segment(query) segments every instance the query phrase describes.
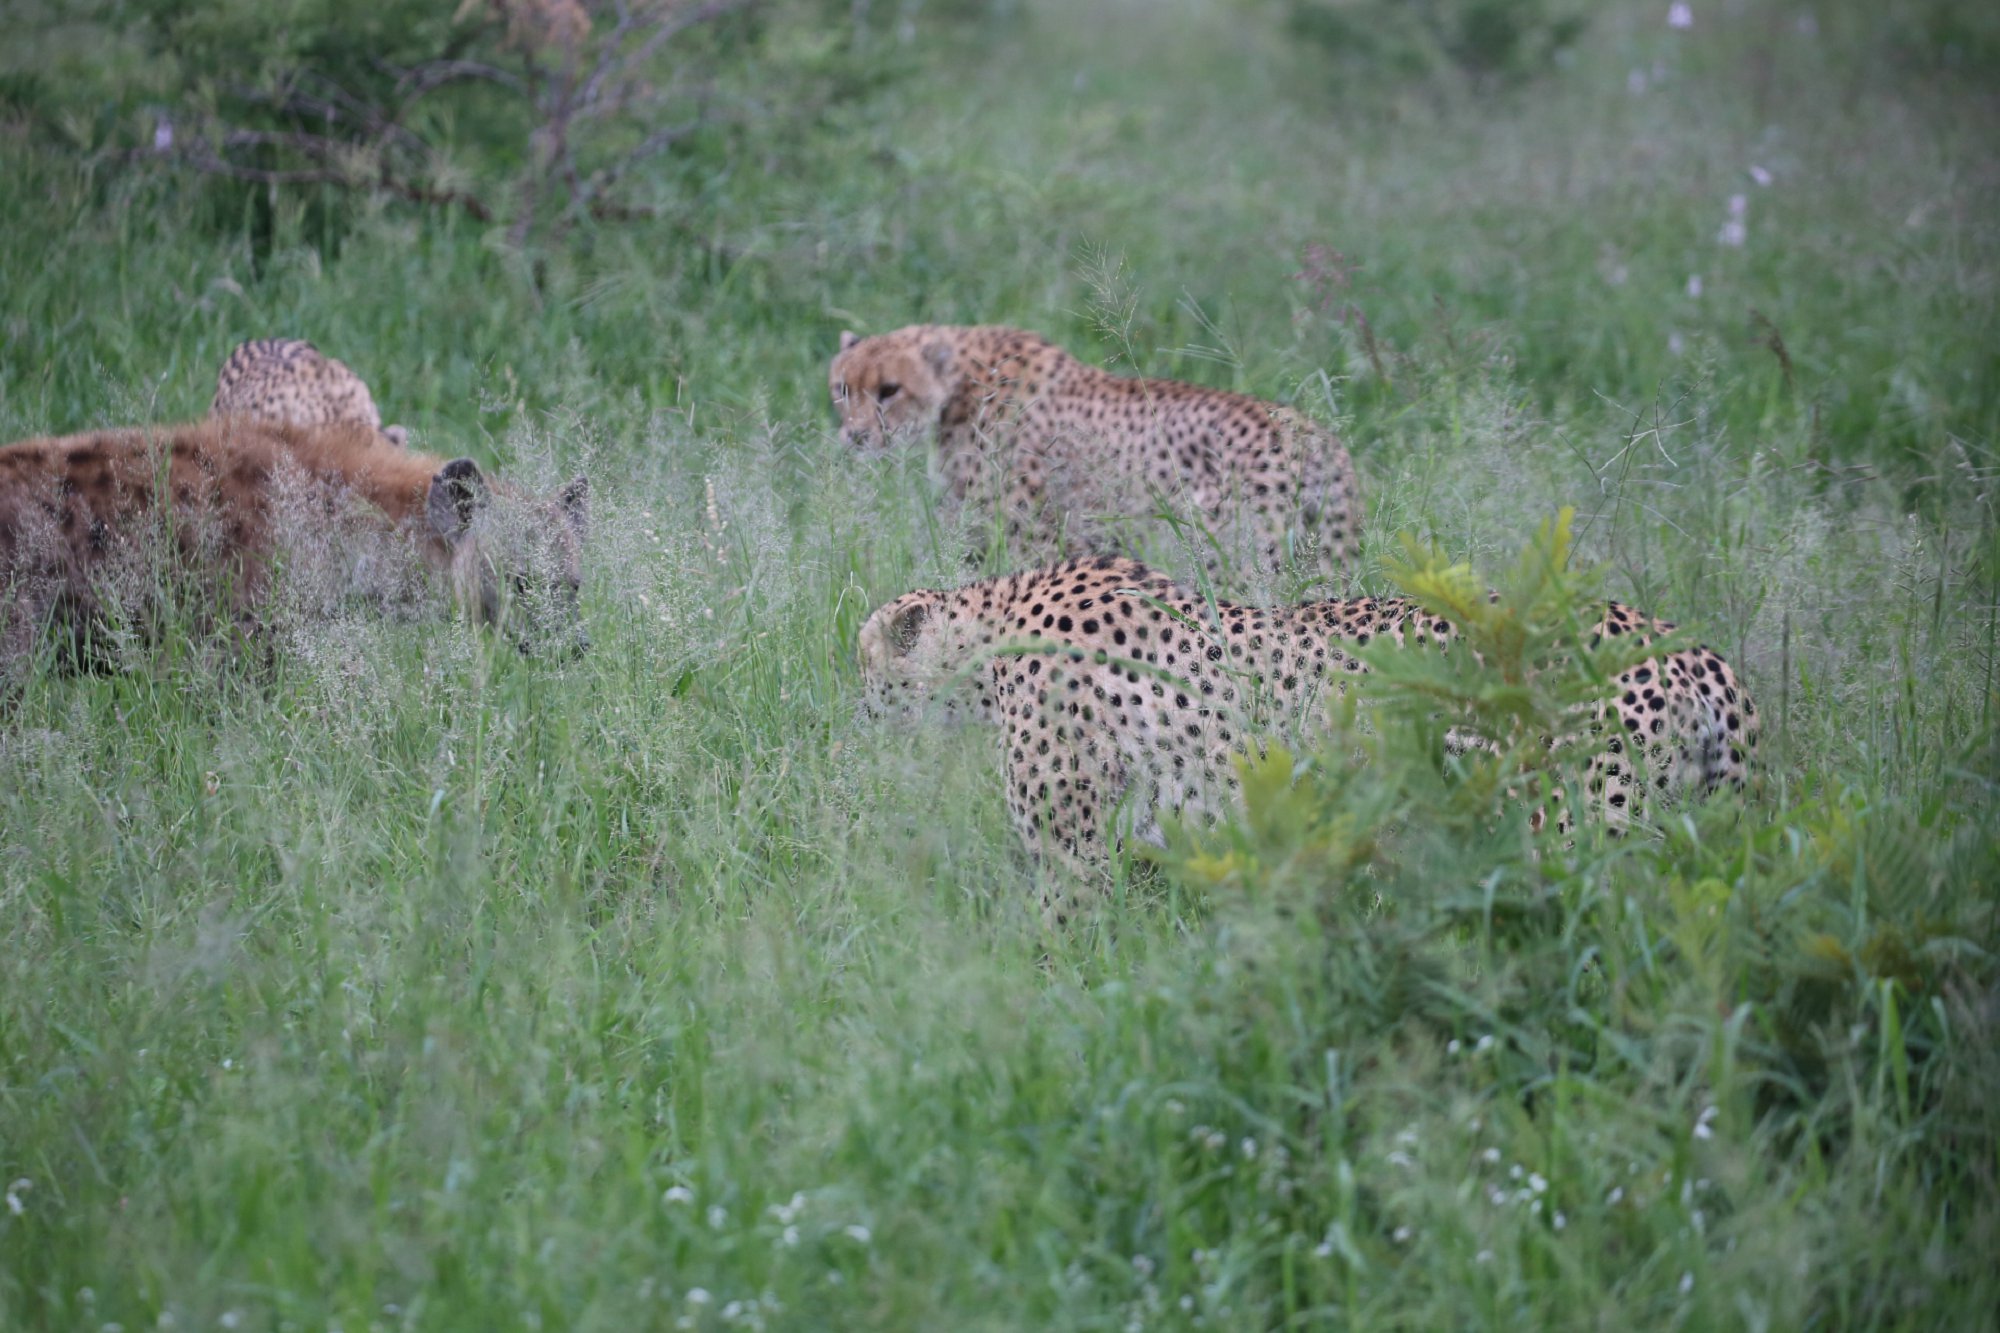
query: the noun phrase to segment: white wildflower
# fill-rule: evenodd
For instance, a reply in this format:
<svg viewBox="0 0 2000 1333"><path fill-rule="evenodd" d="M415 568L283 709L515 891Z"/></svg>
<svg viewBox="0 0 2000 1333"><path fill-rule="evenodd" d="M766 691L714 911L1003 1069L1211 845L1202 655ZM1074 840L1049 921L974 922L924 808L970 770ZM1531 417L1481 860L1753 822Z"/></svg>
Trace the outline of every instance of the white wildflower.
<svg viewBox="0 0 2000 1333"><path fill-rule="evenodd" d="M691 1202L694 1196L691 1189L683 1185L675 1185L667 1189L662 1196L662 1202L669 1204L685 1204Z"/></svg>
<svg viewBox="0 0 2000 1333"><path fill-rule="evenodd" d="M1393 1240L1399 1244L1406 1243L1412 1238L1413 1232L1408 1225L1399 1225L1392 1234Z"/></svg>
<svg viewBox="0 0 2000 1333"><path fill-rule="evenodd" d="M866 1225L858 1224L850 1224L843 1228L843 1234L860 1244L866 1245L872 1240L872 1232Z"/></svg>
<svg viewBox="0 0 2000 1333"><path fill-rule="evenodd" d="M1530 1173L1528 1177L1529 1188L1538 1195L1545 1192L1549 1186L1546 1179L1538 1173Z"/></svg>
<svg viewBox="0 0 2000 1333"><path fill-rule="evenodd" d="M1693 22L1691 6L1682 0L1677 0L1669 6L1667 22L1670 28L1680 30L1691 29Z"/></svg>
<svg viewBox="0 0 2000 1333"><path fill-rule="evenodd" d="M712 1299L711 1295L706 1289L699 1287L694 1287L687 1292L685 1298L687 1303L693 1305L708 1305Z"/></svg>
<svg viewBox="0 0 2000 1333"><path fill-rule="evenodd" d="M728 1218L727 1211L720 1205L711 1205L706 1214L706 1220L711 1229L720 1230L726 1225Z"/></svg>
<svg viewBox="0 0 2000 1333"><path fill-rule="evenodd" d="M1690 1294L1694 1285L1694 1277L1691 1271L1685 1271L1681 1277L1679 1284L1679 1290L1682 1295Z"/></svg>
<svg viewBox="0 0 2000 1333"><path fill-rule="evenodd" d="M1725 247L1741 248L1747 241L1747 196L1738 194L1731 196L1728 202L1728 217L1717 234L1717 242Z"/></svg>
<svg viewBox="0 0 2000 1333"><path fill-rule="evenodd" d="M1615 1206L1624 1198L1624 1191L1622 1186L1615 1186L1609 1193L1606 1198L1606 1206Z"/></svg>
<svg viewBox="0 0 2000 1333"><path fill-rule="evenodd" d="M1390 1164L1407 1168L1415 1166L1413 1159L1407 1154L1399 1150L1393 1150L1387 1155L1386 1159Z"/></svg>
<svg viewBox="0 0 2000 1333"><path fill-rule="evenodd" d="M1761 187L1767 187L1771 185L1774 179L1772 173L1761 165L1751 164L1748 169L1749 174L1755 183Z"/></svg>
<svg viewBox="0 0 2000 1333"><path fill-rule="evenodd" d="M1480 1153L1481 1160L1490 1165L1499 1163L1501 1156L1499 1150L1495 1147L1488 1147Z"/></svg>
<svg viewBox="0 0 2000 1333"><path fill-rule="evenodd" d="M1566 1216L1561 1210L1554 1213L1552 1221L1555 1230L1560 1231L1565 1230L1567 1223Z"/></svg>
<svg viewBox="0 0 2000 1333"><path fill-rule="evenodd" d="M1699 273L1693 273L1688 276L1685 287L1686 296L1692 299L1699 299L1703 293L1703 279Z"/></svg>
<svg viewBox="0 0 2000 1333"><path fill-rule="evenodd" d="M800 1239L799 1229L794 1225L786 1225L781 1236L782 1244L788 1247L796 1247Z"/></svg>

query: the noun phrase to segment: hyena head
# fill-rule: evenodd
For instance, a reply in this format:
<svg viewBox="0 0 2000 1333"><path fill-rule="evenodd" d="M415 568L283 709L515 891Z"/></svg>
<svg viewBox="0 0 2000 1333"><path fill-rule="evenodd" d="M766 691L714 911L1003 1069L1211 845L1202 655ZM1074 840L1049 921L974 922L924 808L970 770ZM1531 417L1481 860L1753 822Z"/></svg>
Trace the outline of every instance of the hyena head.
<svg viewBox="0 0 2000 1333"><path fill-rule="evenodd" d="M575 477L553 498L527 496L491 485L470 458L448 461L430 480L426 507L427 525L448 553L451 582L462 604L477 611L480 620L509 634L524 654L574 657L590 646L580 607L581 555L589 523L589 486L586 476Z"/></svg>

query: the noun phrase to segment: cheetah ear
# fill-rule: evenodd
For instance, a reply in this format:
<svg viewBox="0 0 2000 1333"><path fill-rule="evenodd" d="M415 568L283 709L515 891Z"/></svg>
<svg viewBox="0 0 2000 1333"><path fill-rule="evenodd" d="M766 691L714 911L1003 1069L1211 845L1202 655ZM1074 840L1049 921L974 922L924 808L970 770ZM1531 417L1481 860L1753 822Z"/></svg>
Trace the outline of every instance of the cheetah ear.
<svg viewBox="0 0 2000 1333"><path fill-rule="evenodd" d="M398 424L381 427L381 434L394 446L400 448L408 448L410 435L408 427Z"/></svg>
<svg viewBox="0 0 2000 1333"><path fill-rule="evenodd" d="M896 612L887 627L886 638L893 653L899 657L908 655L916 646L931 610L930 604L925 601L914 601Z"/></svg>
<svg viewBox="0 0 2000 1333"><path fill-rule="evenodd" d="M559 504L576 537L581 541L587 534L590 520L589 507L590 487L587 476L579 474L564 487L559 496Z"/></svg>
<svg viewBox="0 0 2000 1333"><path fill-rule="evenodd" d="M464 537L478 508L485 503L486 491L484 480L476 464L470 458L458 458L447 463L433 476L428 490L426 509L428 523L434 533L449 544L455 544Z"/></svg>
<svg viewBox="0 0 2000 1333"><path fill-rule="evenodd" d="M925 362L935 375L942 379L946 379L950 377L956 354L950 343L943 339L935 339L926 343L922 349L922 355Z"/></svg>
<svg viewBox="0 0 2000 1333"><path fill-rule="evenodd" d="M839 342L839 351L845 352L857 344L861 339L860 335L851 330L843 330L840 335Z"/></svg>

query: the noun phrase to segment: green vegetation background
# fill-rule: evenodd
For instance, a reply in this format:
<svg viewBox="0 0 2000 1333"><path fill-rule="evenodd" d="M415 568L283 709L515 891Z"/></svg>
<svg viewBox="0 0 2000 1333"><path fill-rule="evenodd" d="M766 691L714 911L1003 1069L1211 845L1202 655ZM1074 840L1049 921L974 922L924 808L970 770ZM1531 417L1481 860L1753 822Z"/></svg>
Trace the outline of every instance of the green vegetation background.
<svg viewBox="0 0 2000 1333"><path fill-rule="evenodd" d="M1995 972L1996 426L2000 426L2000 181L1992 29L1979 6L1734 3L1606 5L1519 71L1356 59L1340 4L1050 3L873 7L859 32L780 31L777 47L854 63L850 97L698 139L648 169L658 219L590 226L525 253L461 212L200 180L120 160L135 114L53 95L76 62L145 82L61 23L11 48L0 94L0 436L199 415L226 349L245 336L302 335L351 363L422 446L542 483L586 466L598 496L587 659L528 663L464 627L338 619L288 639L272 672L233 670L170 644L116 675L31 680L0 735L0 1327L249 1328L1982 1327L2000 1305L2000 973ZM1680 621L1739 666L1766 717L1761 779L1746 797L1663 814L1659 833L1528 856L1515 818L1472 820L1418 726L1382 732L1368 767L1308 763L1300 786L1263 773L1228 847L1124 875L1101 917L1059 938L1041 931L982 734L914 735L856 722L852 637L869 608L910 587L963 578L917 456L857 463L831 433L823 370L838 333L922 321L1015 321L1100 362L1293 400L1342 428L1365 479L1370 537L1355 587L1383 592L1400 530L1498 570L1562 504L1610 593Z"/></svg>

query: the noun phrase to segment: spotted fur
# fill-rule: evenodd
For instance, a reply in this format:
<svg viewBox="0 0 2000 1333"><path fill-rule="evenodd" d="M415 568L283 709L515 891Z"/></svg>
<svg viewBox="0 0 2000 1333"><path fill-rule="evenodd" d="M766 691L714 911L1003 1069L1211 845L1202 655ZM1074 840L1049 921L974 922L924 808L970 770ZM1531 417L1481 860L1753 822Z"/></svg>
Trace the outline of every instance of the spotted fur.
<svg viewBox="0 0 2000 1333"><path fill-rule="evenodd" d="M1441 649L1455 638L1454 627L1404 598L1333 599L1273 609L1211 602L1132 560L1097 556L949 590L913 591L875 610L859 633L859 654L870 711L911 717L935 712L994 725L1001 735L1010 814L1031 856L1050 856L1089 879L1115 839L1111 817L1123 802L1137 836L1157 841L1160 813L1218 815L1233 798L1238 779L1232 761L1253 737L1308 726L1323 713L1324 690L1365 669L1354 650L1382 638L1411 649ZM1589 762L1585 787L1606 817L1622 826L1640 795L1631 750L1644 755L1645 772L1662 792L1742 785L1758 727L1755 708L1726 662L1707 648L1691 648L1641 662L1617 676L1618 694L1599 712L1615 715L1623 727ZM1641 647L1673 627L1614 602L1595 632L1601 636L1638 635ZM1043 908L1060 920L1073 904L1067 888L1052 886Z"/></svg>
<svg viewBox="0 0 2000 1333"><path fill-rule="evenodd" d="M1105 551L1116 547L1119 521L1172 509L1191 513L1214 539L1204 561L1215 569L1217 549L1238 569L1270 571L1309 551L1325 574L1339 573L1355 554L1361 517L1352 459L1336 437L1301 413L1250 397L1175 381L1117 376L1078 360L1034 333L1005 327L918 325L867 338L844 332L828 376L846 442L867 453L898 437L934 433L942 485L951 504L1004 522L1010 544L1045 558L1066 546Z"/></svg>
<svg viewBox="0 0 2000 1333"><path fill-rule="evenodd" d="M341 361L324 355L313 344L300 339L274 338L245 341L233 349L220 370L210 416L240 415L299 427L354 422L378 431L390 443L400 447L408 445L408 430L399 424L385 427L367 384Z"/></svg>
<svg viewBox="0 0 2000 1333"><path fill-rule="evenodd" d="M440 460L388 444L379 431L357 422L302 428L232 415L183 426L132 428L22 441L0 448L0 588L6 592L5 647L10 662L47 626L85 635L101 618L107 588L149 542L164 542L175 564L228 595L219 611L253 621L268 593L271 561L300 523L356 522L362 531L407 538L383 547L448 580L457 597L484 621L506 623L521 645L578 648L584 641L576 601L588 504L588 484L579 476L556 499L536 500L485 478L471 458Z"/></svg>

